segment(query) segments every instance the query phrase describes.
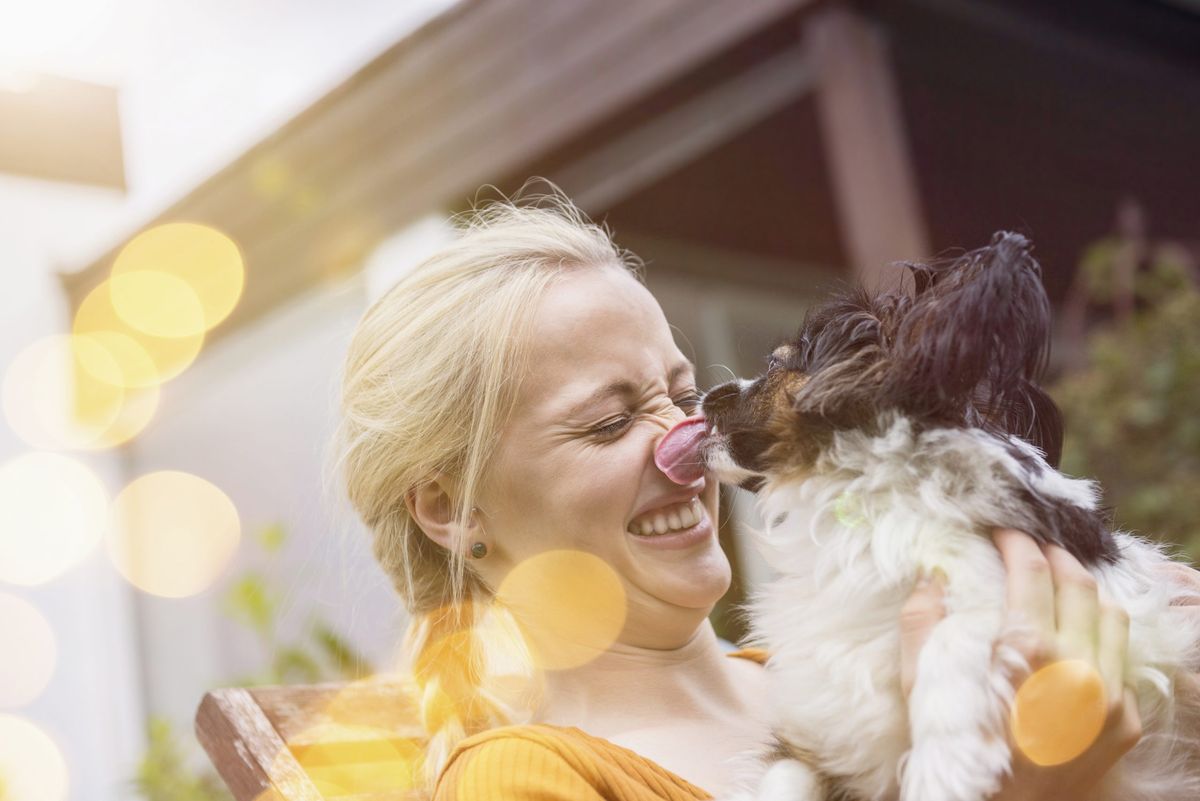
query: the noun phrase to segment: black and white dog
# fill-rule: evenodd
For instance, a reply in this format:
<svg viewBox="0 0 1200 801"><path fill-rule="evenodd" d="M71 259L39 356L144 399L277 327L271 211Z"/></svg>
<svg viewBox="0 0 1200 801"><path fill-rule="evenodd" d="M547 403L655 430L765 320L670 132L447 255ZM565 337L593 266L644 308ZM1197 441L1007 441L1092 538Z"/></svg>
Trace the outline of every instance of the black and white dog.
<svg viewBox="0 0 1200 801"><path fill-rule="evenodd" d="M988 246L940 264L910 265L912 287L883 295L858 290L812 309L795 339L775 349L764 376L720 385L705 395L700 416L677 426L661 444L657 459L669 475L709 468L720 479L754 491L767 528L762 536L781 577L752 603L754 640L769 650L780 754L802 757L806 768L777 772L765 797L979 801L995 793L1013 760L1006 730L1014 677L1030 668L1005 631L1005 573L988 533L992 527L1012 527L1068 549L1096 578L1100 591L1129 614L1130 623L1126 682L1136 690L1144 735L1096 790L1099 800L1200 799L1200 711L1176 694L1176 675L1200 667L1196 618L1169 604L1174 592L1156 569L1169 559L1156 544L1108 528L1095 484L1056 472L1063 431L1058 408L1035 383L1048 353L1050 309L1030 243L1020 235L1001 232ZM947 616L936 626L920 655L915 683L907 703L901 691L898 619L920 573L936 568L944 572Z"/></svg>

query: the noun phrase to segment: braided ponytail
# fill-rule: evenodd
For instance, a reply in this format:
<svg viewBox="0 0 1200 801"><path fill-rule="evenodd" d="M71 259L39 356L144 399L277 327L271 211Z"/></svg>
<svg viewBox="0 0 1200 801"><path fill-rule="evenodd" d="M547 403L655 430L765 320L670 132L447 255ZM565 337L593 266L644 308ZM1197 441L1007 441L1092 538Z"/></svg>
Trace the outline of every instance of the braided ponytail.
<svg viewBox="0 0 1200 801"><path fill-rule="evenodd" d="M337 461L351 503L373 536L373 551L413 615L405 645L428 739L425 773L430 788L457 742L475 732L516 721L523 714L492 691L495 655L513 643L512 628L496 622L490 591L465 561L461 548L442 548L423 533L408 511L404 496L439 472L454 476L460 492L455 501L459 520L468 518L528 363L528 335L539 299L556 277L574 270L621 267L641 279L636 257L615 247L606 229L591 222L554 185L551 195L527 197L528 202L495 201L455 219L461 235L412 270L365 312L352 338L344 367Z"/></svg>

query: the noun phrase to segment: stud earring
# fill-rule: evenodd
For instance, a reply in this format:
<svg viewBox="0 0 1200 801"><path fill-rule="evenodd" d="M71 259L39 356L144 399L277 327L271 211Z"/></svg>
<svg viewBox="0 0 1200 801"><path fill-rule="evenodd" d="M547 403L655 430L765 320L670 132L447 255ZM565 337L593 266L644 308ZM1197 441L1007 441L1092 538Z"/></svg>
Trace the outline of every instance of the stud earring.
<svg viewBox="0 0 1200 801"><path fill-rule="evenodd" d="M488 550L485 543L477 541L471 545L471 554L474 559L483 559L487 554Z"/></svg>

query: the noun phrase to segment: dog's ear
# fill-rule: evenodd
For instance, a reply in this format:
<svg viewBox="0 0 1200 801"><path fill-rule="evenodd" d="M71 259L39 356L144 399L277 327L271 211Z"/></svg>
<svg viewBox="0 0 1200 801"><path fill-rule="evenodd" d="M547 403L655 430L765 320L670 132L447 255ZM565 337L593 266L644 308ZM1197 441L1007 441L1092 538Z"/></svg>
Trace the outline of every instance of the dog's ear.
<svg viewBox="0 0 1200 801"><path fill-rule="evenodd" d="M1003 232L995 234L989 246L967 253L954 261L924 265L909 265L918 291L895 329L889 349L889 374L885 382L889 399L898 407L919 418L962 419L972 402L980 397L991 414L1004 416L1011 407L1025 405L1026 411L1013 413L1018 417L1035 414L1037 403L1030 405L1029 388L1045 365L1049 342L1050 305L1041 281L1041 268L1031 255L1032 244L1019 234Z"/></svg>
<svg viewBox="0 0 1200 801"><path fill-rule="evenodd" d="M973 425L1015 435L1027 441L1042 451L1048 464L1056 469L1060 465L1064 428L1061 412L1049 395L1034 383L1024 380L1019 388L1008 394L1005 405L989 409L987 396L979 395L974 405L977 415L975 419L969 421Z"/></svg>

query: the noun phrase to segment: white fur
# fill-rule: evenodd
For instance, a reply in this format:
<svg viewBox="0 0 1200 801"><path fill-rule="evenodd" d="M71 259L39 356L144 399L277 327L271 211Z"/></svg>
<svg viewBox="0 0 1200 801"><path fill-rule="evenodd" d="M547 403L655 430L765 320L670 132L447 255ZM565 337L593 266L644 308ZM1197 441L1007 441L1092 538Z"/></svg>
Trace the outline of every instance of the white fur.
<svg viewBox="0 0 1200 801"><path fill-rule="evenodd" d="M1023 485L1090 509L1098 503L1095 485L1055 473L1031 446L1011 440L1042 467L1030 472L997 438L978 430L931 430L918 435L905 417L883 419L882 436L843 432L809 475L771 478L757 496L763 519L778 523L768 527L762 544L781 577L751 605L755 641L769 650L776 733L799 751L815 754L814 768L865 799L917 801L979 801L994 795L1012 760L1005 735L1014 672L1028 669L1019 653L1005 644L1005 576L1002 561L986 533L992 521L1020 521L1029 515L1012 489ZM1107 776L1095 796L1106 801L1159 801L1200 798L1200 765L1195 720L1177 712L1172 702L1174 672L1198 667L1196 616L1168 604L1175 591L1153 568L1168 559L1158 546L1118 531L1119 563L1095 569L1100 590L1130 614L1127 680L1137 691L1145 735ZM906 705L900 685L899 616L920 571L936 567L946 573L946 616L932 632L920 655L915 684ZM818 798L804 772L781 767L759 798Z"/></svg>

